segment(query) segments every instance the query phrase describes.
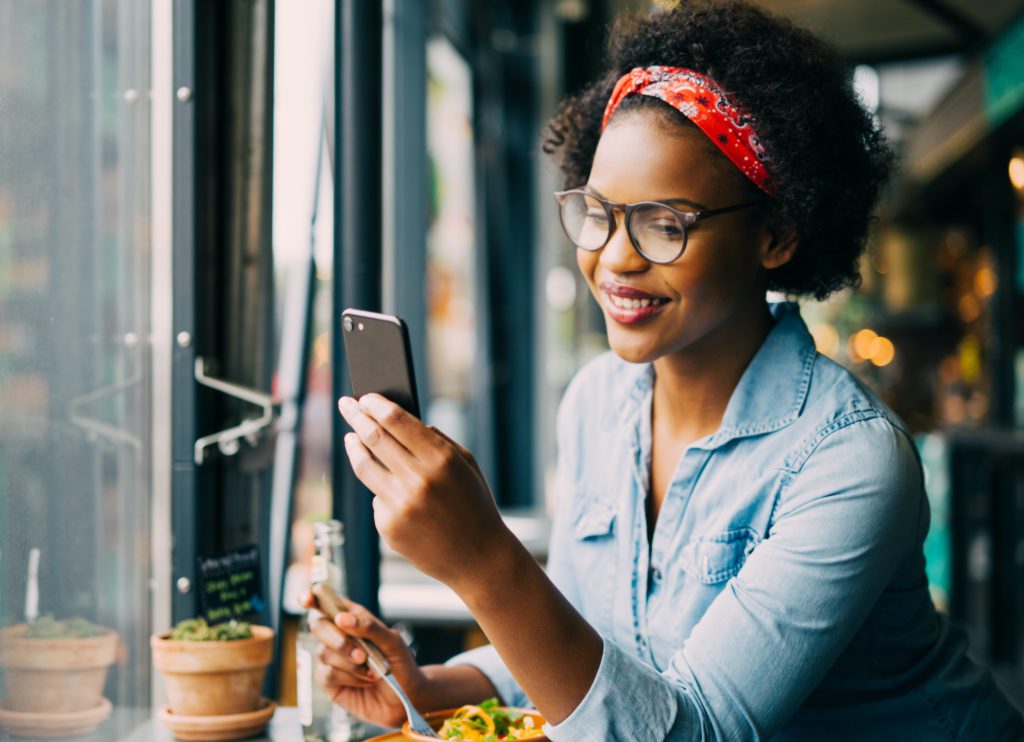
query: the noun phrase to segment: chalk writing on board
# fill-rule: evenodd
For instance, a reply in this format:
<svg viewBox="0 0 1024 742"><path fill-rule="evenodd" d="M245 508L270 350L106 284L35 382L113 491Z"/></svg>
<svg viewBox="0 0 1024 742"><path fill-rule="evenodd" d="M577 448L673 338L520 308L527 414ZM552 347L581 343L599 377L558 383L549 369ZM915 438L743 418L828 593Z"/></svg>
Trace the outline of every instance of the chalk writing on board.
<svg viewBox="0 0 1024 742"><path fill-rule="evenodd" d="M208 622L215 623L250 617L265 611L260 568L260 557L258 545L250 545L219 556L199 557L200 591L200 600L203 612Z"/></svg>

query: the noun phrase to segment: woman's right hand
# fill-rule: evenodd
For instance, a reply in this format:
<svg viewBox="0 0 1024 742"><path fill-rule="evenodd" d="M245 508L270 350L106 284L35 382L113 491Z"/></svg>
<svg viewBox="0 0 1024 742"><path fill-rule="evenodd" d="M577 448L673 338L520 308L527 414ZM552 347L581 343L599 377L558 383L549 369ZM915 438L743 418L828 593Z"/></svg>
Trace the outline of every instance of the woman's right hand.
<svg viewBox="0 0 1024 742"><path fill-rule="evenodd" d="M339 613L334 622L321 615L311 621L310 628L321 644L315 678L330 699L356 716L376 724L389 727L401 726L406 718L403 707L391 688L366 666L366 653L350 637L360 637L373 643L386 658L391 667L394 677L414 702L426 679L403 638L360 604L345 600L346 610ZM306 608L316 607L314 595L306 592L301 601Z"/></svg>

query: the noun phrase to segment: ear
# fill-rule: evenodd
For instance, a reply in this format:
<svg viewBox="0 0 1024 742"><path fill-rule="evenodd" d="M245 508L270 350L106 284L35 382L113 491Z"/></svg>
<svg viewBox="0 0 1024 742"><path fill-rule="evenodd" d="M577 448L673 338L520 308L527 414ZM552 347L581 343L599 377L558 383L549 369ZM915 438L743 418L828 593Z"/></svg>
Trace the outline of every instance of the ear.
<svg viewBox="0 0 1024 742"><path fill-rule="evenodd" d="M799 237L794 224L788 221L773 220L765 225L760 252L760 258L761 266L767 270L772 270L788 263L796 253L799 241Z"/></svg>

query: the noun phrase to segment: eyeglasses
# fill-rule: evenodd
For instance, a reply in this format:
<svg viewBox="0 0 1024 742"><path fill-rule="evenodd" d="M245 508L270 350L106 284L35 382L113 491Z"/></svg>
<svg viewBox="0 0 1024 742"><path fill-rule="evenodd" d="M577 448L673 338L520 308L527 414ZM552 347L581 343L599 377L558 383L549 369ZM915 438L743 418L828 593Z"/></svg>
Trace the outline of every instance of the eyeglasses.
<svg viewBox="0 0 1024 742"><path fill-rule="evenodd" d="M633 248L650 263L669 264L682 256L686 246L688 229L702 219L757 205L762 199L711 210L693 211L682 211L660 202L620 203L606 200L580 188L553 194L560 208L560 220L567 237L579 248L589 251L597 251L605 246L613 234L616 224L613 211L623 211L626 230Z"/></svg>

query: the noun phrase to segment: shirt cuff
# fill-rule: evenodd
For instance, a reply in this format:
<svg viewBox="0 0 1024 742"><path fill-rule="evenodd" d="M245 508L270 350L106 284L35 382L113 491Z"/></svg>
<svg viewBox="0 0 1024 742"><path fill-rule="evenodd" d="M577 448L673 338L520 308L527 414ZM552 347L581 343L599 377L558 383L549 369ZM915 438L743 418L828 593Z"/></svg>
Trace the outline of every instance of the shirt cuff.
<svg viewBox="0 0 1024 742"><path fill-rule="evenodd" d="M584 698L568 717L557 724L545 724L543 730L552 741L593 739L614 740L665 739L673 727L681 700L672 681L658 673L653 667L628 654L608 639L604 637L601 662L591 686Z"/></svg>
<svg viewBox="0 0 1024 742"><path fill-rule="evenodd" d="M446 666L461 665L470 665L482 672L490 681L497 691L502 703L507 706L532 708L533 705L515 680L494 648L490 644L455 655L445 663ZM485 699L476 699L480 701Z"/></svg>

